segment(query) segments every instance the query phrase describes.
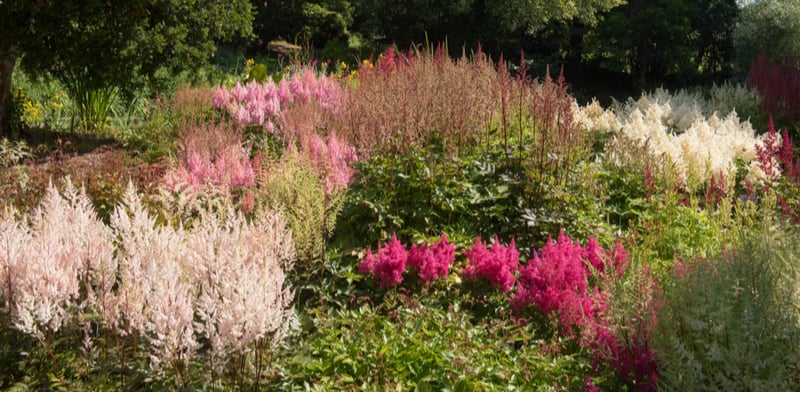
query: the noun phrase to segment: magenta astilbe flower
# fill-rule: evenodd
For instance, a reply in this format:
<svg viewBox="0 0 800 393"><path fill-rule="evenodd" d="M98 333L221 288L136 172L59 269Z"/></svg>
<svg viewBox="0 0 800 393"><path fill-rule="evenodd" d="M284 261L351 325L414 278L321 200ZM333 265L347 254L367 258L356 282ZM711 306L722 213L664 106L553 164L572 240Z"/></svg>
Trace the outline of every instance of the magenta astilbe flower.
<svg viewBox="0 0 800 393"><path fill-rule="evenodd" d="M379 283L383 287L391 287L402 283L405 270L408 259L408 254L404 245L397 240L396 234L393 233L391 241L383 247L379 246L377 259L369 250L363 261L358 265L359 271L364 274L370 273Z"/></svg>
<svg viewBox="0 0 800 393"><path fill-rule="evenodd" d="M368 249L364 258L358 265L359 272L363 274L371 274L375 271L375 267L377 260L372 253L371 249Z"/></svg>
<svg viewBox="0 0 800 393"><path fill-rule="evenodd" d="M620 241L617 241L615 245L611 250L612 260L617 273L618 277L622 277L628 269L630 262L628 258L628 253L625 249Z"/></svg>
<svg viewBox="0 0 800 393"><path fill-rule="evenodd" d="M597 241L594 237L590 237L584 249L583 258L600 273L604 270L604 262L605 254L603 250L599 245Z"/></svg>
<svg viewBox="0 0 800 393"><path fill-rule="evenodd" d="M464 253L468 257L469 264L461 273L470 280L476 280L480 278L485 278L494 286L502 292L506 292L510 291L514 284L515 276L519 263L519 254L515 247L515 242L513 239L507 248L499 243L499 239L495 236L491 250L487 250L485 242L478 238L471 248Z"/></svg>
<svg viewBox="0 0 800 393"><path fill-rule="evenodd" d="M424 243L419 247L413 244L408 254L408 265L414 268L423 283L429 286L434 280L446 277L449 271L449 267L454 262L455 256L455 246L449 243L445 234L442 234L439 242L429 247Z"/></svg>
<svg viewBox="0 0 800 393"><path fill-rule="evenodd" d="M517 292L512 300L512 304L517 310L530 304L534 305L545 314L556 314L561 324L562 328L571 333L573 326L582 326L584 322L584 317L593 306L586 297L587 293L587 268L584 261L584 255L593 254L597 259L598 255L596 244L588 248L589 252L577 243L573 243L562 231L559 236L558 242L554 242L550 238L538 254L534 252L533 258L527 265L520 269L520 274Z"/></svg>

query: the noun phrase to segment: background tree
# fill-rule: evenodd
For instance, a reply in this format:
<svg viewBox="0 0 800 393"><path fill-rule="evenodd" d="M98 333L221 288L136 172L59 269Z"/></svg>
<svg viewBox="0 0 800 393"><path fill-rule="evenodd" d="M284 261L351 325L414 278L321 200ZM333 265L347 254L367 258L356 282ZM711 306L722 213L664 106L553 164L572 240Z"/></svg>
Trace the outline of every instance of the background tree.
<svg viewBox="0 0 800 393"><path fill-rule="evenodd" d="M352 0L355 7L354 30L375 41L400 43L421 42L427 38L431 42L448 41L452 51L459 52L462 46L473 47L479 42L492 52L503 52L519 54L519 49L526 49L533 35L551 24L576 20L588 24L594 24L601 13L624 3L624 0L580 0L574 1L554 0L421 0Z"/></svg>
<svg viewBox="0 0 800 393"><path fill-rule="evenodd" d="M732 27L736 20L738 8L734 0L630 0L627 4L611 11L601 23L587 35L584 45L584 59L598 63L603 68L634 76L640 88L653 81L677 85L685 85L702 79L707 80L720 79L730 74L730 61L732 57Z"/></svg>
<svg viewBox="0 0 800 393"><path fill-rule="evenodd" d="M269 0L256 2L256 16L253 24L256 37L257 50L262 50L269 41L277 39L300 43L303 35L309 37L311 41L318 45L323 45L330 40L347 38L350 33L349 29L353 21L353 7L349 0Z"/></svg>
<svg viewBox="0 0 800 393"><path fill-rule="evenodd" d="M87 105L86 100L112 93L118 89L124 93L130 92L155 78L156 72L161 69L172 71L190 69L204 63L215 52L215 42L229 39L236 35L250 35L252 31L252 7L249 0L40 0L19 1L0 0L0 26L4 26L0 39L0 109L0 135L7 133L7 110L10 97L12 74L18 59L23 69L35 76L49 75L62 81L78 107Z"/></svg>
<svg viewBox="0 0 800 393"><path fill-rule="evenodd" d="M773 61L782 61L788 59L800 59L800 0L760 0L746 3L741 11L741 15L735 29L734 40L736 51L736 59L737 71L742 75L746 75L751 64L762 52L766 55L767 59Z"/></svg>

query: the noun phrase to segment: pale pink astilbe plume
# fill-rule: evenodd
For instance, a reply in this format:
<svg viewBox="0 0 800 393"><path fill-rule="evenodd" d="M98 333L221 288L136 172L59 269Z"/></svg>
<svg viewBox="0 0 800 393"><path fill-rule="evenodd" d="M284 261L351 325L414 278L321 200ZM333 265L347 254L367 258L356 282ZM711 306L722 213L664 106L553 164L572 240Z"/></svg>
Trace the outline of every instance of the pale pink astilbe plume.
<svg viewBox="0 0 800 393"><path fill-rule="evenodd" d="M324 75L318 75L314 70L304 70L293 76L287 83L295 102L301 104L306 104L313 101L317 102L323 109L334 114L338 111L343 92L342 88L334 79ZM285 82L281 81L282 85Z"/></svg>
<svg viewBox="0 0 800 393"><path fill-rule="evenodd" d="M143 335L153 348L150 360L159 371L163 365L186 364L194 354L198 346L194 336L193 287L188 274L187 249L183 229L157 225L155 219L143 206L133 187L129 185L124 195L122 204L116 207L111 217L111 226L117 239L117 259L119 267L119 285L115 301L119 313L114 320L106 321L109 326L117 327L116 331L122 335Z"/></svg>
<svg viewBox="0 0 800 393"><path fill-rule="evenodd" d="M387 287L392 287L400 284L403 280L403 274L406 269L406 265L408 261L408 252L403 244L399 242L395 234L393 233L391 241L383 247L379 246L377 258L368 250L366 257L359 263L358 267L360 272L366 274L372 274L373 278L378 280L380 286Z"/></svg>
<svg viewBox="0 0 800 393"><path fill-rule="evenodd" d="M248 94L247 88L240 83L236 83L236 85L232 88L231 92L231 96L235 101L240 103L246 101Z"/></svg>
<svg viewBox="0 0 800 393"><path fill-rule="evenodd" d="M279 103L281 107L286 106L294 102L294 97L290 88L289 83L287 83L282 80L277 86L276 91L276 95L278 99L278 103Z"/></svg>
<svg viewBox="0 0 800 393"><path fill-rule="evenodd" d="M233 102L233 97L228 90L221 86L214 87L212 98L212 108L217 109L224 109Z"/></svg>
<svg viewBox="0 0 800 393"><path fill-rule="evenodd" d="M449 243L445 234L442 234L439 242L434 244L429 247L424 243L419 247L412 245L408 255L408 265L415 269L421 281L426 285L430 285L434 280L447 277L450 267L454 261L455 257L455 246Z"/></svg>
<svg viewBox="0 0 800 393"><path fill-rule="evenodd" d="M286 221L279 212L270 212L260 215L254 223L249 224L242 215L229 211L226 220L222 221L213 213L205 214L189 236L188 246L191 251L188 261L197 290L196 312L199 318L197 329L210 343L214 369L221 368L232 354L241 355L246 354L256 340L267 338L274 344L282 337L292 314L291 303L293 295L285 283L285 271L291 268L294 256L293 245Z"/></svg>
<svg viewBox="0 0 800 393"><path fill-rule="evenodd" d="M338 139L333 133L328 136L327 144L322 137L314 132L303 139L303 149L306 153L312 166L322 179L325 195L329 195L337 193L347 188L350 184L355 171L350 165L357 160L355 148Z"/></svg>
<svg viewBox="0 0 800 393"><path fill-rule="evenodd" d="M68 179L63 198L51 183L44 198L32 215L29 226L24 223L12 224L6 220L3 231L4 241L10 248L4 252L3 273L5 300L10 306L12 321L16 327L25 333L43 340L45 332L56 332L72 317L71 310L82 310L91 306L89 300L95 300L95 295L102 299L110 289L110 283L92 290L87 294L81 294L81 282L91 285L93 275L106 273L100 269L108 269L112 251L109 233L95 215L91 202L83 191L79 192ZM101 270L98 274L92 270Z"/></svg>
<svg viewBox="0 0 800 393"><path fill-rule="evenodd" d="M494 286L502 292L509 292L513 286L516 279L515 275L518 269L519 263L519 254L515 246L515 241L513 238L508 247L501 245L499 239L495 236L491 250L486 249L486 242L478 238L471 248L464 252L468 259L469 265L461 272L465 277L471 280L476 280L480 278L485 278Z"/></svg>

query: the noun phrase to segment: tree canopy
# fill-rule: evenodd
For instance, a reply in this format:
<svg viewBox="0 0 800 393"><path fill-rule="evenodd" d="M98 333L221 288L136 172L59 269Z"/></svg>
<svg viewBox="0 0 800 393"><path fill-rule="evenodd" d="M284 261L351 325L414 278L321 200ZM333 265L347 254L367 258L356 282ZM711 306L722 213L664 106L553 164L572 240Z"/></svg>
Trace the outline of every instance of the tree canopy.
<svg viewBox="0 0 800 393"><path fill-rule="evenodd" d="M110 88L131 89L154 76L161 67L173 70L188 69L206 61L214 52L216 42L226 40L238 35L249 35L252 31L253 7L248 0L0 0L0 26L4 26L0 39L0 109L0 136L6 119L4 112L9 100L11 77L18 58L24 69L35 75L49 75L62 81L72 91Z"/></svg>

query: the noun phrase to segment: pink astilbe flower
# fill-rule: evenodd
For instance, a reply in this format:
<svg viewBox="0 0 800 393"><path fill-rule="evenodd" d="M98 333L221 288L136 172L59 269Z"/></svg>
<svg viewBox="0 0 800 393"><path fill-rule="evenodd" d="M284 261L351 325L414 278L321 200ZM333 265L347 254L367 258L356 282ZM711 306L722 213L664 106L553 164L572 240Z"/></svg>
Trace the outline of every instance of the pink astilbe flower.
<svg viewBox="0 0 800 393"><path fill-rule="evenodd" d="M313 133L304 138L303 149L307 154L312 166L323 180L323 188L327 196L341 191L347 188L350 184L355 171L350 165L358 160L355 152L355 148L339 140L334 133L329 134L327 144L322 137L315 133Z"/></svg>
<svg viewBox="0 0 800 393"><path fill-rule="evenodd" d="M604 260L605 256L605 252L594 237L590 237L583 251L583 257L596 271L603 272L605 265Z"/></svg>
<svg viewBox="0 0 800 393"><path fill-rule="evenodd" d="M630 263L626 251L619 241L608 254L591 238L584 248L569 239L562 231L556 243L549 239L545 246L521 269L516 292L511 300L513 308L518 311L529 305L533 305L546 314L558 319L561 332L591 350L597 364L606 364L616 371L621 377L633 383L637 390L653 390L658 376L655 356L649 345L651 332L656 320L655 311L657 307L654 300L655 283L646 270L633 276L633 285L638 285L643 298L640 307L634 310L632 316L623 317L615 316L616 310L612 309L609 293L601 289L614 287L614 282L624 279ZM597 285L591 288L588 283L592 273Z"/></svg>
<svg viewBox="0 0 800 393"><path fill-rule="evenodd" d="M377 262L377 258L372 253L371 249L368 249L364 258L358 265L358 269L360 273L365 274L372 274L375 270L375 266Z"/></svg>
<svg viewBox="0 0 800 393"><path fill-rule="evenodd" d="M228 90L218 85L213 91L212 100L212 108L217 109L221 109L227 107L233 100L232 96Z"/></svg>
<svg viewBox="0 0 800 393"><path fill-rule="evenodd" d="M383 247L379 247L377 259L369 250L363 261L359 265L359 271L362 273L370 273L379 283L382 287L390 287L398 285L403 282L403 273L405 272L408 259L408 253L404 245L397 240L396 234L393 233L391 241Z"/></svg>
<svg viewBox="0 0 800 393"><path fill-rule="evenodd" d="M771 115L769 121L769 129L762 142L756 144L755 148L757 155L759 166L765 175L768 181L772 182L776 180L782 173L780 165L781 164L778 160L778 155L782 147L780 140L781 136L775 130Z"/></svg>
<svg viewBox="0 0 800 393"><path fill-rule="evenodd" d="M454 262L455 256L455 246L449 243L445 234L442 234L439 242L430 246L423 244L419 247L413 244L408 254L408 265L415 269L420 279L424 284L429 285L436 279L443 278L448 275L450 265Z"/></svg>
<svg viewBox="0 0 800 393"><path fill-rule="evenodd" d="M471 280L476 280L480 278L486 279L494 286L502 292L509 292L515 283L515 275L518 269L519 263L519 254L515 247L515 242L513 238L508 247L501 245L499 239L495 236L491 250L486 249L486 242L478 238L471 248L464 252L468 259L469 265L461 272L465 277Z"/></svg>
<svg viewBox="0 0 800 393"><path fill-rule="evenodd" d="M187 190L191 192L200 186L211 186L225 194L230 187L255 187L255 173L247 151L243 146L229 146L220 150L215 158L195 151L187 152L187 156L182 166L167 173L164 180L166 188L175 192Z"/></svg>
<svg viewBox="0 0 800 393"><path fill-rule="evenodd" d="M229 92L220 87L215 89L211 107L225 110L236 124L241 127L252 125L263 125L269 132L274 132L274 120L291 107L301 105L317 105L324 111L330 114L337 114L344 93L341 87L335 80L324 75L319 75L311 69L305 69L292 76L285 77L277 85L270 77L263 83L252 81L244 85L237 83Z"/></svg>

